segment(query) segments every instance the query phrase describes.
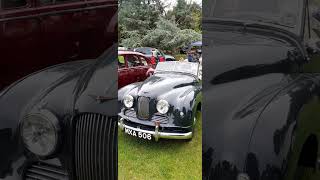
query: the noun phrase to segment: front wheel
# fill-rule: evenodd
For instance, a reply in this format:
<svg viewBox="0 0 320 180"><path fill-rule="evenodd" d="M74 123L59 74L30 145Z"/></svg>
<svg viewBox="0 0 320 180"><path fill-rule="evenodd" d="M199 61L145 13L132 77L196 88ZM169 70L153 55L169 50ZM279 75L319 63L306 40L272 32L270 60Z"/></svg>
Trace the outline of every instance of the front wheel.
<svg viewBox="0 0 320 180"><path fill-rule="evenodd" d="M196 125L197 121L201 118L201 111L197 111L195 115L194 116L193 120L192 133L192 137L188 139L187 140L187 141L191 141L193 138L195 134Z"/></svg>

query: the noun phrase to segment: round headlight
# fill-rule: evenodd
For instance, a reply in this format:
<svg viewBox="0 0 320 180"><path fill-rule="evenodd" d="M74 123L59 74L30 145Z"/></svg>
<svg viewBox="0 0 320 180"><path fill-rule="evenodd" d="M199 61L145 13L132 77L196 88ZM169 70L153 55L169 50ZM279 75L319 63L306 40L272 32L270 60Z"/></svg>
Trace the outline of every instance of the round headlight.
<svg viewBox="0 0 320 180"><path fill-rule="evenodd" d="M51 112L47 111L41 111L40 113L34 114L30 114L23 118L21 123L20 130L23 142L27 149L33 153L40 156L47 156L53 154L56 149L58 144L59 134L60 128L58 120Z"/></svg>
<svg viewBox="0 0 320 180"><path fill-rule="evenodd" d="M162 114L166 114L168 112L169 108L169 103L167 101L163 100L159 100L157 103L156 107L158 112Z"/></svg>
<svg viewBox="0 0 320 180"><path fill-rule="evenodd" d="M131 108L133 105L134 98L130 95L126 95L123 100L124 105L126 106L124 107Z"/></svg>

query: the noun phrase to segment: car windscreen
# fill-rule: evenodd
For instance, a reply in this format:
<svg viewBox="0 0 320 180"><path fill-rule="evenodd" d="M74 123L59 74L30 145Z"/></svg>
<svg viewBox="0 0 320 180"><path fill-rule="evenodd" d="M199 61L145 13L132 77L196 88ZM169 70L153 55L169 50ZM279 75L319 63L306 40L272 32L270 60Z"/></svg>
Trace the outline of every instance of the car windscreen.
<svg viewBox="0 0 320 180"><path fill-rule="evenodd" d="M157 65L156 70L155 68L155 73L164 72L173 72L184 73L191 74L196 76L198 75L199 65L198 63L184 62L172 61L169 61L165 62L159 62Z"/></svg>
<svg viewBox="0 0 320 180"><path fill-rule="evenodd" d="M261 22L274 24L276 25L285 26L289 28L293 28L300 24L299 22L302 12L302 6L303 0L213 0L211 3L211 7L205 9L204 13L206 18L217 18L245 20Z"/></svg>
<svg viewBox="0 0 320 180"><path fill-rule="evenodd" d="M136 52L140 52L140 53L148 55L152 55L152 49L150 48L136 48L135 50Z"/></svg>

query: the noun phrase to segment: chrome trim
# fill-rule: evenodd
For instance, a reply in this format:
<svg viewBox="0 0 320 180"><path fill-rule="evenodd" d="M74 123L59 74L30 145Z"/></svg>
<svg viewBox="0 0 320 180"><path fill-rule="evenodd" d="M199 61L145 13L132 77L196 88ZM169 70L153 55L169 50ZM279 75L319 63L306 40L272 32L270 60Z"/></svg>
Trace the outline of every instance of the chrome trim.
<svg viewBox="0 0 320 180"><path fill-rule="evenodd" d="M182 133L176 133L160 132L159 130L159 126L157 126L155 127L155 131L144 130L142 129L132 127L124 124L124 118L122 118L118 121L118 125L123 132L124 128L130 129L135 131L139 131L145 133L152 134L155 139L155 141L157 141L162 138L163 139L188 139L192 138L193 134L192 132Z"/></svg>

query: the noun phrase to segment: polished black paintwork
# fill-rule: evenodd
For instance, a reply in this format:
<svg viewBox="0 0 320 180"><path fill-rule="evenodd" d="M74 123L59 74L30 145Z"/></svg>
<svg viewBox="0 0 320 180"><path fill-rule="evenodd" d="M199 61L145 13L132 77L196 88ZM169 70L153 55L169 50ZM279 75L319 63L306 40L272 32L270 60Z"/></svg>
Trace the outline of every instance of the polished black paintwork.
<svg viewBox="0 0 320 180"><path fill-rule="evenodd" d="M122 104L123 97L128 94L133 96L136 103L138 97L142 96L150 98L150 101L153 102L150 108L150 114L157 113L156 106L156 102L159 100L166 100L170 105L169 112L165 115L168 116L169 122L160 126L165 127L178 127L183 128L192 129L193 125L193 118L197 109L196 109L199 104L201 104L202 97L201 88L201 81L196 77L191 75L179 73L169 72L161 72L155 74L144 81L145 82L136 83L126 86L119 90L118 95L118 100L121 105L121 115L125 109L125 108ZM145 125L151 126L155 126L154 122L137 119L131 119L133 122ZM179 116L181 111L185 113L184 117ZM137 110L136 104L134 104L134 109Z"/></svg>
<svg viewBox="0 0 320 180"><path fill-rule="evenodd" d="M115 45L107 50L105 53L96 60L86 60L67 63L53 66L30 75L16 82L0 93L0 140L1 144L0 163L0 179L21 179L25 167L29 164L40 159L26 150L23 146L19 132L19 123L22 117L31 112L36 112L42 109L48 109L57 116L60 122L62 129L61 135L62 141L57 152L53 155L42 160L50 164L61 166L68 171L71 179L74 179L73 148L72 132L73 127L72 122L72 118L82 113L98 113L103 115L116 117L118 112L117 101L117 66L116 62L117 52L117 46ZM105 98L102 102L101 97Z"/></svg>
<svg viewBox="0 0 320 180"><path fill-rule="evenodd" d="M309 164L310 168L315 167L317 158L308 159L308 155L313 153L310 149L318 149L320 134L319 110L320 106L319 96L320 88L320 65L319 53L316 46L311 46L310 41L319 41L319 38L306 38L304 27L306 15L301 21L302 27L292 31L287 31L286 29L264 23L225 19L204 19L203 48L203 75L203 128L203 179L225 180L236 180L239 173L246 173L252 179L274 180L281 179L293 180L298 166ZM306 1L302 1L306 4L302 8L307 7ZM309 149L305 151L301 149Z"/></svg>

